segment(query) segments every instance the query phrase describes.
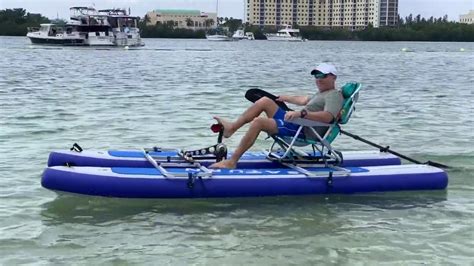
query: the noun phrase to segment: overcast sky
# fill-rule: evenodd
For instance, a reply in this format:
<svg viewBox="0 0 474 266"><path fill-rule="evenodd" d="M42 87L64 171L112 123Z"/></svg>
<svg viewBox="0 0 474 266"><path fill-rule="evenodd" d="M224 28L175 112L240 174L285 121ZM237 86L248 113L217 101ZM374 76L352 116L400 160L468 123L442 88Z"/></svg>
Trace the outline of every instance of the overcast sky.
<svg viewBox="0 0 474 266"><path fill-rule="evenodd" d="M94 6L98 9L115 8L130 8L132 15L143 17L147 12L156 9L196 9L207 12L215 12L216 8L216 0L0 0L0 9L11 8L23 8L32 13L40 13L45 16L51 18L58 16L61 18L69 18L69 7L74 6ZM420 14L424 17L441 17L447 14L449 19L459 21L459 14L466 14L470 10L474 10L474 0L399 0L399 12L403 18L411 13L415 15ZM244 4L245 0L219 0L219 16L239 18L243 18L244 14Z"/></svg>

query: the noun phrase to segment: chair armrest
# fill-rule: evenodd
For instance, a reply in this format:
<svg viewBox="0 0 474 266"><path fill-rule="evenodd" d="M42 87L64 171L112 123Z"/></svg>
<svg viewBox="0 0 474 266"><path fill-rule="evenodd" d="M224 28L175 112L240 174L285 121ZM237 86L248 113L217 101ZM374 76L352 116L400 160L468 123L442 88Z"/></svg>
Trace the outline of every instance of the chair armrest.
<svg viewBox="0 0 474 266"><path fill-rule="evenodd" d="M291 123L303 126L313 127L318 126L326 126L328 127L332 125L332 124L325 123L312 120L308 119L299 118L295 118L291 120L286 120Z"/></svg>

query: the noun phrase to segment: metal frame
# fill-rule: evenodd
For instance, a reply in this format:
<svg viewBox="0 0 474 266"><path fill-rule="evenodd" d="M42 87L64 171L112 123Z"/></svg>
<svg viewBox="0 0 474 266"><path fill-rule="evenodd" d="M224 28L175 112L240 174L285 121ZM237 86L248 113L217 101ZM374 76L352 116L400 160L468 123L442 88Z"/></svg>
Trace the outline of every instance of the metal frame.
<svg viewBox="0 0 474 266"><path fill-rule="evenodd" d="M345 124L347 121L343 123L339 121L329 124L301 118L297 118L290 121L292 123L300 125L297 131L289 143L282 137L276 136L272 136L274 140L267 154L267 158L271 160L275 158L281 162L288 161L299 162L293 157L310 156L304 152L295 149L295 146L306 146L311 144L313 151L313 155L316 160L322 159L325 165L332 164L337 165L343 162L342 154L331 146L330 142L326 140L332 130L336 127L340 128L340 124ZM352 103L347 113L345 116L350 117L355 109L355 105L358 100L359 92L362 87L361 83L356 83L357 87L350 97L346 98L344 102L351 101ZM298 136L304 127L308 127L316 137L315 143L311 143L304 140L298 144ZM329 127L323 137L312 127L323 126ZM273 152L275 144L277 144L285 151L283 155L280 156ZM320 157L316 156L316 150L320 153ZM332 163L327 160L334 160Z"/></svg>

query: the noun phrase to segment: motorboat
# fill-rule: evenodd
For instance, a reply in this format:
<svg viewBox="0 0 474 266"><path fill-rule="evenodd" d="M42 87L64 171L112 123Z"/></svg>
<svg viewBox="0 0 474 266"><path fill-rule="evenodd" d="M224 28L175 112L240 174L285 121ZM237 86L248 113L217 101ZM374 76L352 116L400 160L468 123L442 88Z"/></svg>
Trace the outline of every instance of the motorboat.
<svg viewBox="0 0 474 266"><path fill-rule="evenodd" d="M255 40L255 38L253 32L245 32L245 34L248 40Z"/></svg>
<svg viewBox="0 0 474 266"><path fill-rule="evenodd" d="M48 23L40 24L40 28L28 28L27 36L33 44L44 44L65 45L69 45L78 46L87 45L86 41L86 37L85 33L78 32L76 27L72 25L68 25L65 27L54 24Z"/></svg>
<svg viewBox="0 0 474 266"><path fill-rule="evenodd" d="M210 41L233 41L233 38L223 34L213 34L211 35L206 35L206 39Z"/></svg>
<svg viewBox="0 0 474 266"><path fill-rule="evenodd" d="M79 46L129 46L131 47L144 45L141 39L138 27L139 17L135 17L127 15L126 11L121 9L107 9L98 11L90 7L70 7L71 14L70 21L65 25L58 25L53 23L45 24L41 24L39 28L29 28L27 36L33 44L49 44Z"/></svg>
<svg viewBox="0 0 474 266"><path fill-rule="evenodd" d="M240 29L238 30L236 30L232 36L233 39L236 40L255 40L254 36L252 32L245 32L244 30Z"/></svg>
<svg viewBox="0 0 474 266"><path fill-rule="evenodd" d="M266 38L270 41L287 41L300 42L305 40L299 35L299 29L294 29L289 25L284 25L284 28L279 30L277 33L269 33L265 34Z"/></svg>

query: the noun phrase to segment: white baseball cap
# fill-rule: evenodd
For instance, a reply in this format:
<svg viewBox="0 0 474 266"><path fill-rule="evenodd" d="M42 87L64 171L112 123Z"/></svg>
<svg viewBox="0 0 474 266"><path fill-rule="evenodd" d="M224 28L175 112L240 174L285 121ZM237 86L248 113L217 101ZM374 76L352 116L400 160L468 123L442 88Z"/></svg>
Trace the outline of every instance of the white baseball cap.
<svg viewBox="0 0 474 266"><path fill-rule="evenodd" d="M316 68L311 71L311 75L313 75L317 73L318 72L325 74L332 74L336 76L337 76L337 70L334 65L326 63L320 63Z"/></svg>

